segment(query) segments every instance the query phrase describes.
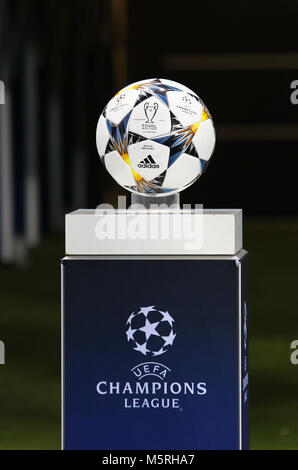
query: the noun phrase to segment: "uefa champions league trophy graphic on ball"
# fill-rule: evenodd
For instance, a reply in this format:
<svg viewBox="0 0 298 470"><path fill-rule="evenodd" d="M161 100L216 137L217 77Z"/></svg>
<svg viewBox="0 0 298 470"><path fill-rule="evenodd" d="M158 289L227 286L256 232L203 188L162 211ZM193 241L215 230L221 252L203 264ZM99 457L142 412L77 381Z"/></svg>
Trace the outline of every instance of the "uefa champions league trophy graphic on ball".
<svg viewBox="0 0 298 470"><path fill-rule="evenodd" d="M197 94L183 85L176 82L164 79L149 79L134 83L122 89L112 98L104 109L98 121L96 136L97 148L101 161L107 170L117 183L132 193L132 202L148 206L150 201L156 204L167 202L179 204L178 193L192 184L199 178L206 169L214 150L215 142L215 133L212 118L206 106Z"/></svg>

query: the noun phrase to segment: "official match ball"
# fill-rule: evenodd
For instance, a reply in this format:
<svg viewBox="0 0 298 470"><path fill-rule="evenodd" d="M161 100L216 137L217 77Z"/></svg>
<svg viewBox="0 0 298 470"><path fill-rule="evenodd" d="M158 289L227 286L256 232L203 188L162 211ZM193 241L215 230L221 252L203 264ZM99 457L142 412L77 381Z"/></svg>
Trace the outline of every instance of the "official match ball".
<svg viewBox="0 0 298 470"><path fill-rule="evenodd" d="M176 336L175 329L175 321L168 311L163 311L159 310L153 306L141 307L139 311L133 312L129 317L126 323L126 332L127 340L132 346L134 350L146 356L155 357L164 354L172 346Z"/></svg>
<svg viewBox="0 0 298 470"><path fill-rule="evenodd" d="M183 85L173 81L155 78L136 82L120 90L109 102L104 109L99 119L96 134L97 149L101 160L107 170L118 183L129 191L147 196L163 196L173 194L186 188L196 181L206 168L214 151L215 141L215 132L211 116L206 106L196 93Z"/></svg>

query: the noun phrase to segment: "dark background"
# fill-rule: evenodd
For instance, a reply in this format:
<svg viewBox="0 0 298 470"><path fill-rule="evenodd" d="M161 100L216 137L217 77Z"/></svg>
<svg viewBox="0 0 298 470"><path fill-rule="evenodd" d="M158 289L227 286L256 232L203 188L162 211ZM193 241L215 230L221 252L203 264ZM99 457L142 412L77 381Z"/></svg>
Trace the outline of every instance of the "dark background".
<svg viewBox="0 0 298 470"><path fill-rule="evenodd" d="M0 309L0 337L6 345L6 365L0 367L0 448L59 448L59 383L60 379L59 298L59 257L63 256L64 213L79 208L96 206L102 202L116 203L117 194L126 194L112 179L100 164L95 145L95 129L100 112L107 102L121 87L138 80L155 77L168 78L182 83L194 90L208 106L214 120L217 136L215 155L207 171L199 181L181 194L182 203L203 203L205 207L244 208L244 246L250 253L251 410L251 439L253 448L298 448L297 370L290 362L290 342L298 337L297 302L297 174L298 106L291 103L291 83L298 78L298 6L296 0L239 2L233 1L164 1L147 3L135 0L44 0L0 0L0 79L5 83L5 104L0 104Z"/></svg>

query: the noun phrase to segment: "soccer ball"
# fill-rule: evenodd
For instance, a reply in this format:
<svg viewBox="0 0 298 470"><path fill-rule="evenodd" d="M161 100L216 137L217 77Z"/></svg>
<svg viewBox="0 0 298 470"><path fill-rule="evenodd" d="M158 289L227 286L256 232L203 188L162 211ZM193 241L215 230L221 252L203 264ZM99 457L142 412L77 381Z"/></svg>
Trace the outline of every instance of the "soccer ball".
<svg viewBox="0 0 298 470"><path fill-rule="evenodd" d="M127 326L126 334L128 342L132 345L134 350L138 351L144 355L154 357L165 353L172 345L176 336L174 329L174 325L175 321L167 311L163 312L156 309L152 306L147 307L141 307L137 313L132 313L129 317L126 324Z"/></svg>
<svg viewBox="0 0 298 470"><path fill-rule="evenodd" d="M123 187L135 193L150 196L163 196L173 194L182 190L189 186L203 173L209 162L215 146L215 132L211 115L202 101L193 91L178 83L164 79L148 79L130 85L122 89L112 98L104 109L99 119L96 134L97 149L102 162L113 178Z"/></svg>

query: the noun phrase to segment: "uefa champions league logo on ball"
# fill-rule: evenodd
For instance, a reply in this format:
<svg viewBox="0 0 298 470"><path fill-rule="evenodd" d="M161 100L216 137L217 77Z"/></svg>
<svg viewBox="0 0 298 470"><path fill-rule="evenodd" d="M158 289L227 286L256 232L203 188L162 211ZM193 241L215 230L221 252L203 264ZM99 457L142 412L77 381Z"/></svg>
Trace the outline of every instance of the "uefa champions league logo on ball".
<svg viewBox="0 0 298 470"><path fill-rule="evenodd" d="M133 349L146 356L155 357L164 354L172 346L176 336L175 329L175 321L168 311L160 311L152 306L141 307L139 311L130 315L126 323L127 327L126 334L128 342L132 345Z"/></svg>

